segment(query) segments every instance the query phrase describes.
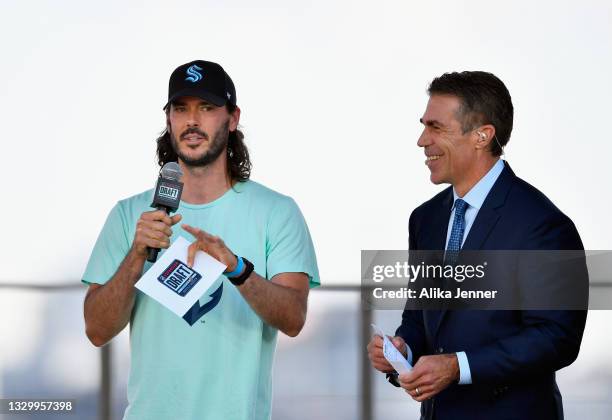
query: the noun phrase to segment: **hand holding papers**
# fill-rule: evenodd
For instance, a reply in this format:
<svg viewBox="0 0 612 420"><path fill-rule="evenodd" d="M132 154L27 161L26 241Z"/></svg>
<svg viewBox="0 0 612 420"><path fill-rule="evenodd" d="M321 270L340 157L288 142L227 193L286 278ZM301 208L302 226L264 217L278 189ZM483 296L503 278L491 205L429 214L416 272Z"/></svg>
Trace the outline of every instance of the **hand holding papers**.
<svg viewBox="0 0 612 420"><path fill-rule="evenodd" d="M377 325L371 324L374 330L375 334L383 338L383 354L385 358L393 367L399 374L411 372L412 367L407 360L402 354L393 344L389 339ZM407 345L408 358L412 358L411 350Z"/></svg>
<svg viewBox="0 0 612 420"><path fill-rule="evenodd" d="M134 286L182 318L188 312L201 297L219 283L220 277L226 268L226 266L202 251L196 252L193 268L187 265L187 252L190 242L180 236L163 254L158 260L140 279Z"/></svg>

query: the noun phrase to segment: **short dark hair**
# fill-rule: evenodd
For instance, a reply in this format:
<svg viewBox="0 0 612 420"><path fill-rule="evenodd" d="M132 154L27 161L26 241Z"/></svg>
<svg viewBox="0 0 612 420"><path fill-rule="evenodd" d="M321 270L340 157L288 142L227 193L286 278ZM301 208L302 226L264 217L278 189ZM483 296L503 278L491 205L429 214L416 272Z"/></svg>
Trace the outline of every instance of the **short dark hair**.
<svg viewBox="0 0 612 420"><path fill-rule="evenodd" d="M427 90L429 95L454 95L460 100L461 104L457 117L461 123L463 132L465 133L483 124L492 124L495 128L497 141L491 141L491 153L495 156L500 156L503 152L502 147L506 145L509 141L513 125L513 107L511 97L508 90L502 81L491 73L480 71L465 71L459 72L446 73L432 81Z"/></svg>
<svg viewBox="0 0 612 420"><path fill-rule="evenodd" d="M227 156L228 170L230 178L235 181L242 182L249 179L252 167L247 146L244 142L244 134L238 129L229 132L226 156ZM170 135L166 127L162 132L156 141L157 145L157 160L160 167L162 167L169 162L178 162L178 157L172 146ZM237 106L228 102L225 106L230 115L236 110ZM169 112L170 108L168 106L166 112Z"/></svg>

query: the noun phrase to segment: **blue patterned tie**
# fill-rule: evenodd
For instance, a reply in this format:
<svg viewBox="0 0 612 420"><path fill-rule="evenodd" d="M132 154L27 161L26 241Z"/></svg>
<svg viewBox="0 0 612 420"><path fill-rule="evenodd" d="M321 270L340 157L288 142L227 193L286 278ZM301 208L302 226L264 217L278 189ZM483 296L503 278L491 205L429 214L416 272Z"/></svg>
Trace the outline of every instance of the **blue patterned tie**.
<svg viewBox="0 0 612 420"><path fill-rule="evenodd" d="M445 257L445 263L447 264L454 265L457 261L459 251L462 245L465 228L465 212L468 206L467 202L461 199L457 199L455 202L455 213L450 237L449 239Z"/></svg>

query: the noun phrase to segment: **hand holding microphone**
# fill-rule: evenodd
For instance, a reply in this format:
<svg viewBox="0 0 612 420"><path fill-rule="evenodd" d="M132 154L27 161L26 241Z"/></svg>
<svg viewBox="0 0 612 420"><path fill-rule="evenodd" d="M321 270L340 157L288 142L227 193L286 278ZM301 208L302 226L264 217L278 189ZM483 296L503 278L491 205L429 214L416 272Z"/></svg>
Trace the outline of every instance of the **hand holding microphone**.
<svg viewBox="0 0 612 420"><path fill-rule="evenodd" d="M146 252L148 262L155 262L160 248L169 248L172 232L171 227L182 219L180 215L168 216L173 212L177 210L179 206L183 185L179 180L183 175L179 165L175 162L168 162L162 168L157 182L151 207L157 208L157 210L143 213L137 224L136 235L134 241L134 246L138 252Z"/></svg>
<svg viewBox="0 0 612 420"><path fill-rule="evenodd" d="M170 238L172 234L171 227L181 220L181 214L176 214L171 217L163 210L155 210L142 213L137 223L136 232L133 243L132 248L140 255L148 258L150 252L155 249L157 251L168 248L170 244Z"/></svg>

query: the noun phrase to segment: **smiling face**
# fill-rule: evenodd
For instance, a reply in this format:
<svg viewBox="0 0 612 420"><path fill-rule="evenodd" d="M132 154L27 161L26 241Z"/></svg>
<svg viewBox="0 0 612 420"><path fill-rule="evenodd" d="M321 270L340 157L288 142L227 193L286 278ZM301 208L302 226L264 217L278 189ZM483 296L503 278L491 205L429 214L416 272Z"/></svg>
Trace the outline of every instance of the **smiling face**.
<svg viewBox="0 0 612 420"><path fill-rule="evenodd" d="M222 153L226 150L229 132L237 129L239 114L238 108L232 115L228 112L226 107L218 107L196 97L182 97L171 103L167 118L167 122L173 148L180 160L189 166L205 166L217 160Z"/></svg>
<svg viewBox="0 0 612 420"><path fill-rule="evenodd" d="M417 143L419 147L423 147L427 158L425 162L431 172L430 179L434 184L449 183L456 187L471 181L471 175L477 167L479 153L477 147L477 137L473 131L469 131L464 134L459 117L461 102L456 96L446 95L432 95L429 100L424 114L421 121L424 126L423 131Z"/></svg>

